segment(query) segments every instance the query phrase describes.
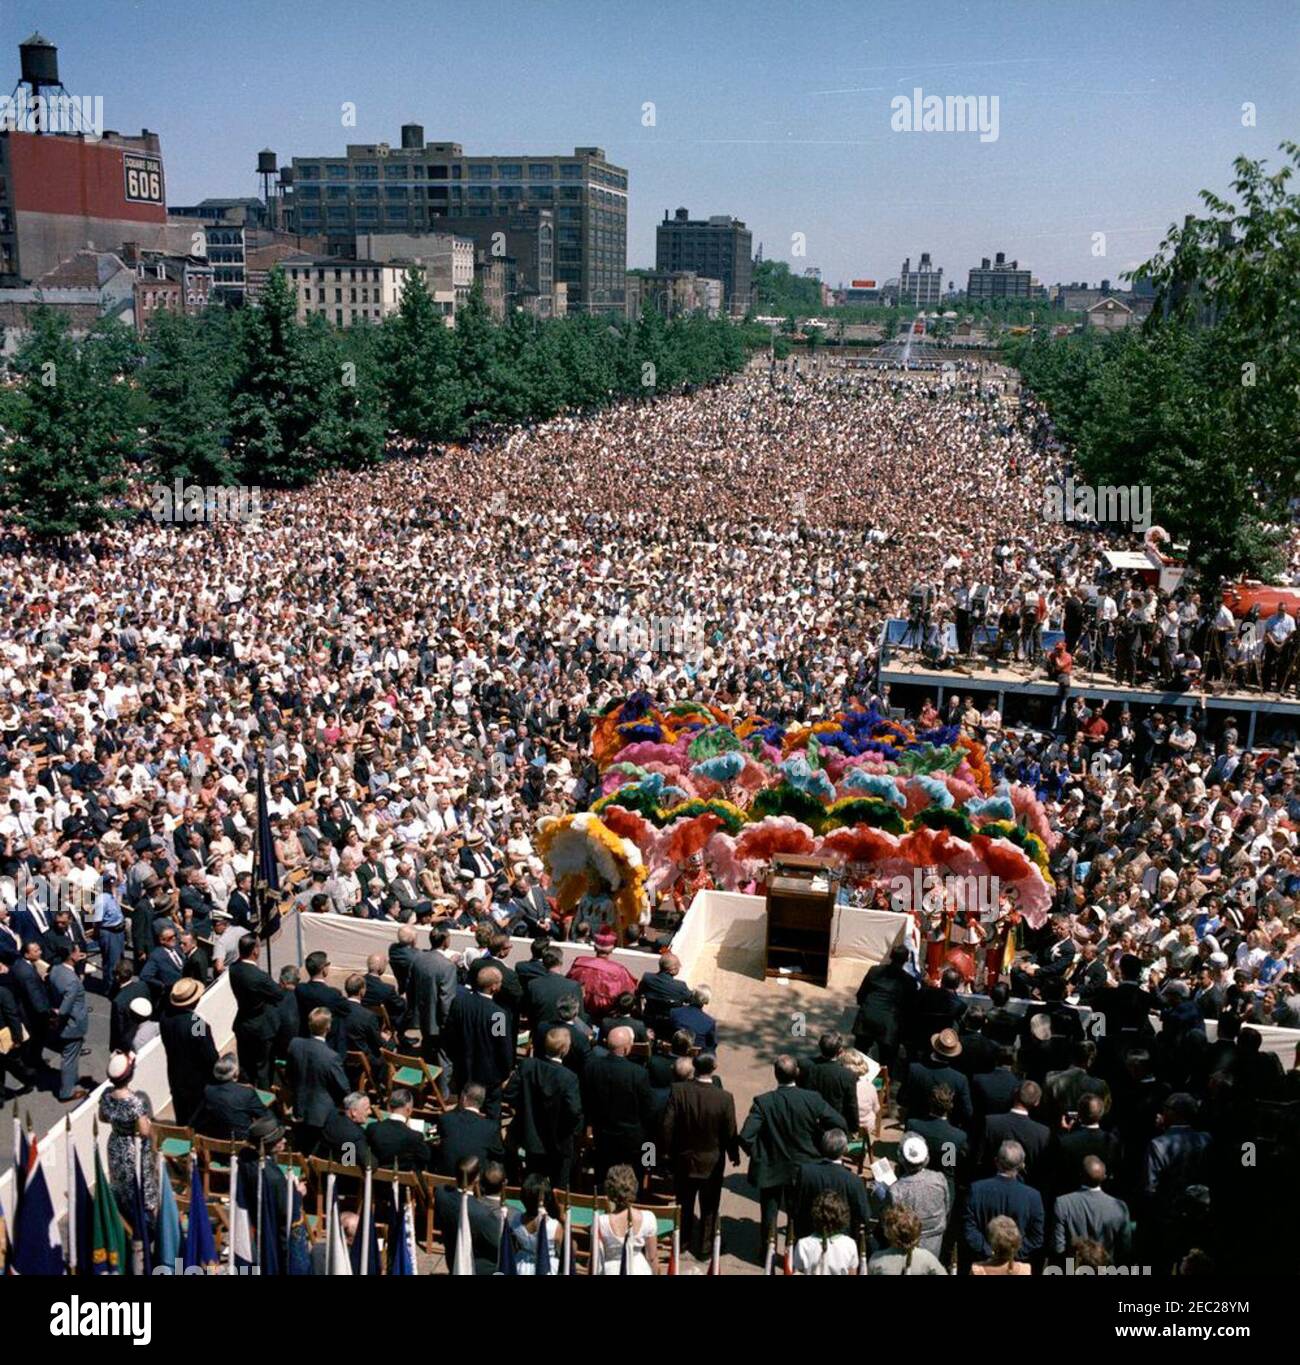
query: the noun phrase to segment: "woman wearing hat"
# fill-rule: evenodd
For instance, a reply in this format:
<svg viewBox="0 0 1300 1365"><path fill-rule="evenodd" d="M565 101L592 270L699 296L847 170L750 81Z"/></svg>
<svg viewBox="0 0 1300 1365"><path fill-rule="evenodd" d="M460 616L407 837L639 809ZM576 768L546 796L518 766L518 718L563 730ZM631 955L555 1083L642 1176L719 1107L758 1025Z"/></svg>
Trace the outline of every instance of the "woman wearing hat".
<svg viewBox="0 0 1300 1365"><path fill-rule="evenodd" d="M133 1221L136 1183L142 1174L144 1201L150 1217L156 1216L159 1203L158 1168L147 1148L151 1128L152 1110L148 1096L131 1088L135 1064L135 1053L114 1053L110 1058L107 1070L109 1086L100 1099L99 1119L111 1128L108 1144L109 1182L120 1211L128 1221Z"/></svg>

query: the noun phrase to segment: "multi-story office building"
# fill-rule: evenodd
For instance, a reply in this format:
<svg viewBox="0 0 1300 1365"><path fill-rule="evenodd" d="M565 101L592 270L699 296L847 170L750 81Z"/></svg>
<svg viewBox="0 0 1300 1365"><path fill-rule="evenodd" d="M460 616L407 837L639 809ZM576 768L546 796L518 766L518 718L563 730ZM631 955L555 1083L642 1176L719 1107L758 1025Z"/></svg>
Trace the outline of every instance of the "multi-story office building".
<svg viewBox="0 0 1300 1365"><path fill-rule="evenodd" d="M934 268L928 252L921 255L918 268L914 271L911 267L910 257L904 260L897 285L897 301L900 306L912 305L921 308L937 308L942 301L942 268Z"/></svg>
<svg viewBox="0 0 1300 1365"><path fill-rule="evenodd" d="M424 270L429 291L452 325L456 314L467 303L475 278L476 245L472 238L449 232L422 234L359 233L355 240L355 256L360 259L403 265L415 264Z"/></svg>
<svg viewBox="0 0 1300 1365"><path fill-rule="evenodd" d="M397 310L406 273L412 265L301 254L286 257L280 264L289 285L297 296L297 318L301 322L318 313L336 326L347 327L361 323L377 324Z"/></svg>
<svg viewBox="0 0 1300 1365"><path fill-rule="evenodd" d="M470 156L455 142L426 142L421 125L403 125L400 145L348 145L342 155L292 158L291 184L283 201L288 226L300 232L325 234L331 253L348 254L358 233L417 233L441 230L440 218L499 217L530 209L553 213L553 280L566 285L568 307L593 312L624 311L628 171L609 162L600 147L576 147L571 155Z"/></svg>
<svg viewBox="0 0 1300 1365"><path fill-rule="evenodd" d="M634 271L627 274L627 316L634 319L640 316L643 307L647 302L664 317L700 313L715 319L722 312L724 289L721 280L704 278L691 271Z"/></svg>
<svg viewBox="0 0 1300 1365"><path fill-rule="evenodd" d="M1045 291L1027 268L1022 270L1016 260L1006 261L1005 253L998 252L993 263L987 258L982 259L980 267L971 269L968 274L967 301L973 303L1000 298L1028 300L1045 298Z"/></svg>
<svg viewBox="0 0 1300 1365"><path fill-rule="evenodd" d="M742 221L720 214L703 220L691 220L687 209L682 207L670 218L667 210L656 232L656 270L660 272L690 271L701 277L720 280L723 288L723 307L734 316L743 316L750 306L752 290L752 234Z"/></svg>
<svg viewBox="0 0 1300 1365"><path fill-rule="evenodd" d="M439 230L472 239L475 251L505 261L503 305L507 311L519 307L543 317L554 317L555 239L554 210L529 209L502 215L449 215L438 220Z"/></svg>

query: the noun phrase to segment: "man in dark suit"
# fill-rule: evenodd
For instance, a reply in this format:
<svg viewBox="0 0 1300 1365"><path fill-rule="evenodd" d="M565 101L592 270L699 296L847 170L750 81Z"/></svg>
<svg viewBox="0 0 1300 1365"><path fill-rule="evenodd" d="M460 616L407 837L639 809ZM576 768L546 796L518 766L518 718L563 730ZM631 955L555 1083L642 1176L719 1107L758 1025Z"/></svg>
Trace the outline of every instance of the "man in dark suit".
<svg viewBox="0 0 1300 1365"><path fill-rule="evenodd" d="M114 1051L130 1051L135 1050L129 1044L135 1028L131 1007L133 1000L141 999L149 1003L152 1014L152 995L146 983L141 982L134 972L132 965L125 960L118 964L115 988L111 996L110 1035L110 1048Z"/></svg>
<svg viewBox="0 0 1300 1365"><path fill-rule="evenodd" d="M554 1024L546 1030L541 1053L525 1059L506 1083L505 1098L515 1114L510 1131L511 1152L522 1152L525 1173L546 1175L555 1189L570 1189L579 1138L585 1129L580 1086L577 1075L563 1064L572 1041L569 1031Z"/></svg>
<svg viewBox="0 0 1300 1365"><path fill-rule="evenodd" d="M692 990L688 1004L675 1007L669 1012L668 1021L671 1030L688 1029L693 1035L697 1046L704 1051L714 1053L717 1049L716 1020L706 1012L706 1006L710 1003L711 995L709 986L701 984Z"/></svg>
<svg viewBox="0 0 1300 1365"><path fill-rule="evenodd" d="M400 1035L405 1023L406 1003L398 989L383 978L385 959L383 954L375 953L368 956L361 1003L368 1007L383 1007L395 1031Z"/></svg>
<svg viewBox="0 0 1300 1365"><path fill-rule="evenodd" d="M389 1098L387 1117L373 1124L365 1131L371 1155L377 1168L390 1172L394 1167L401 1171L421 1171L433 1169L433 1149L426 1139L410 1125L415 1098L409 1090L396 1087Z"/></svg>
<svg viewBox="0 0 1300 1365"><path fill-rule="evenodd" d="M351 1088L336 1050L326 1040L334 1017L327 1007L319 1007L308 1016L308 1036L294 1039L289 1046L286 1080L293 1097L293 1108L298 1122L297 1149L308 1155L314 1154L320 1145L325 1124L348 1094Z"/></svg>
<svg viewBox="0 0 1300 1365"><path fill-rule="evenodd" d="M397 940L388 947L388 963L396 982L398 991L408 995L409 976L412 966L418 954L416 946L417 936L415 928L410 925L402 925L398 930Z"/></svg>
<svg viewBox="0 0 1300 1365"><path fill-rule="evenodd" d="M471 1156L484 1161L505 1161L499 1121L486 1117L483 1112L484 1090L482 1084L468 1083L461 1089L456 1108L438 1116L436 1123L439 1141L434 1158L439 1174L454 1175L463 1160Z"/></svg>
<svg viewBox="0 0 1300 1365"><path fill-rule="evenodd" d="M271 1045L278 1030L281 989L258 965L261 944L255 934L246 934L238 942L238 959L229 969L232 992L237 1005L234 1030L241 1073L246 1080L266 1091L271 1086Z"/></svg>
<svg viewBox="0 0 1300 1365"><path fill-rule="evenodd" d="M908 1116L905 1131L918 1133L926 1141L929 1157L927 1169L945 1174L953 1194L959 1186L964 1187L969 1178L970 1156L970 1140L967 1132L949 1121L955 1099L951 1088L940 1083L930 1091L928 1115ZM950 1207L956 1207L955 1196Z"/></svg>
<svg viewBox="0 0 1300 1365"><path fill-rule="evenodd" d="M1035 1081L1025 1080L1019 1086L1008 1113L989 1116L984 1124L982 1168L987 1175L994 1172L997 1154L1003 1143L1010 1140L1018 1143L1024 1154L1023 1179L1039 1191L1049 1187L1048 1156L1052 1138L1050 1128L1031 1117L1041 1102L1041 1089Z"/></svg>
<svg viewBox="0 0 1300 1365"><path fill-rule="evenodd" d="M194 1010L205 991L198 980L182 977L171 989L160 1026L160 1032L166 1057L168 1082L171 1092L174 1121L181 1126L189 1126L201 1104L219 1054L207 1022Z"/></svg>
<svg viewBox="0 0 1300 1365"><path fill-rule="evenodd" d="M1052 917L1049 941L1032 957L1012 968L1010 975L1013 995L1022 998L1028 998L1040 992L1043 982L1053 977L1064 977L1071 968L1078 948L1071 936L1071 924L1068 916L1059 914Z"/></svg>
<svg viewBox="0 0 1300 1365"><path fill-rule="evenodd" d="M42 1053L50 1026L51 1002L46 983L35 966L41 959L41 947L38 941L32 940L23 945L20 955L12 964L6 979L15 998L22 1020L25 1035L22 1045L23 1060L29 1069L39 1073L45 1069Z"/></svg>
<svg viewBox="0 0 1300 1365"><path fill-rule="evenodd" d="M948 1027L930 1038L930 1057L910 1064L900 1100L902 1107L910 1114L928 1115L929 1109L929 1093L938 1084L948 1085L954 1093L953 1121L962 1128L969 1123L973 1110L969 1081L954 1065L961 1054L961 1045L956 1031Z"/></svg>
<svg viewBox="0 0 1300 1365"><path fill-rule="evenodd" d="M1105 1248L1114 1264L1127 1254L1130 1238L1130 1220L1128 1207L1124 1202L1106 1193L1103 1187L1107 1179L1107 1168L1101 1158L1091 1154L1083 1161L1083 1182L1081 1188L1058 1197L1053 1204L1052 1249L1057 1256L1064 1255L1079 1238L1097 1242Z"/></svg>
<svg viewBox="0 0 1300 1365"><path fill-rule="evenodd" d="M595 1045L595 1030L579 1017L581 1005L576 997L567 996L560 999L557 1008L558 1018L547 1024L538 1025L532 1034L533 1055L543 1055L546 1033L552 1028L560 1027L567 1035L570 1043L564 1057L564 1066L581 1079L587 1060L592 1056Z"/></svg>
<svg viewBox="0 0 1300 1365"><path fill-rule="evenodd" d="M301 981L301 972L296 964L286 964L279 972L280 995L276 1007L276 1029L271 1045L271 1056L276 1062L287 1059L289 1043L299 1035L300 1021L296 989Z"/></svg>
<svg viewBox="0 0 1300 1365"><path fill-rule="evenodd" d="M234 1056L219 1057L213 1068L212 1082L204 1088L203 1099L193 1123L195 1130L203 1135L225 1141L244 1138L254 1121L267 1117L271 1114L253 1087L238 1082L239 1064Z"/></svg>
<svg viewBox="0 0 1300 1365"><path fill-rule="evenodd" d="M560 1019L559 1003L562 998L571 997L577 1000L580 1016L582 1004L582 986L564 976L564 956L558 947L549 944L542 952L540 960L545 973L526 978L524 1007L535 1029L550 1024Z"/></svg>
<svg viewBox="0 0 1300 1365"><path fill-rule="evenodd" d="M157 946L151 951L140 973L140 979L150 987L156 1005L161 1005L174 983L183 976L184 959L179 949L177 932L174 925L168 922L156 931Z"/></svg>
<svg viewBox="0 0 1300 1365"><path fill-rule="evenodd" d="M840 1060L844 1050L842 1035L835 1030L820 1035L817 1057L800 1067L800 1085L817 1091L835 1111L843 1114L848 1122L847 1131L857 1136L860 1121L857 1094L857 1078Z"/></svg>
<svg viewBox="0 0 1300 1365"><path fill-rule="evenodd" d="M372 1164L372 1158L368 1143L367 1126L371 1116L371 1103L368 1096L358 1091L350 1091L344 1097L338 1109L331 1109L320 1130L319 1141L314 1154L324 1156L333 1161L362 1168Z"/></svg>
<svg viewBox="0 0 1300 1365"><path fill-rule="evenodd" d="M1044 1207L1040 1193L1020 1179L1024 1163L1023 1149L1013 1139L1003 1143L996 1156L996 1175L973 1183L968 1194L963 1223L963 1258L966 1262L987 1259L992 1252L985 1233L992 1217L1004 1215L1013 1219L1021 1233L1022 1243L1016 1259L1030 1262L1037 1258L1044 1247Z"/></svg>
<svg viewBox="0 0 1300 1365"><path fill-rule="evenodd" d="M970 1005L962 1017L958 1033L962 1048L957 1068L970 1079L977 1075L992 1071L999 1064L1000 1046L983 1031L988 1014L982 1006Z"/></svg>
<svg viewBox="0 0 1300 1365"><path fill-rule="evenodd" d="M422 1034L421 1054L425 1061L443 1068L440 1084L444 1089L453 1082L446 1032L452 1005L457 993L458 977L456 966L447 953L449 934L445 927L436 924L430 931L430 949L415 954L409 968L407 995L412 1019Z"/></svg>
<svg viewBox="0 0 1300 1365"><path fill-rule="evenodd" d="M1104 1101L1096 1093L1085 1093L1079 1098L1077 1117L1067 1130L1058 1135L1056 1140L1054 1190L1058 1195L1073 1192L1081 1178L1084 1159L1096 1156L1102 1161L1111 1179L1117 1179L1122 1171L1122 1142L1118 1134L1104 1129L1100 1125L1105 1109Z"/></svg>
<svg viewBox="0 0 1300 1365"><path fill-rule="evenodd" d="M911 1038L921 1051L926 1039L945 1030L955 1031L968 1003L958 992L962 984L961 974L953 966L943 969L938 986L921 986L912 1005Z"/></svg>
<svg viewBox="0 0 1300 1365"><path fill-rule="evenodd" d="M332 1018L328 1041L339 1050L339 1029L345 1001L342 992L328 983L327 976L330 966L328 955L321 950L307 954L304 963L308 980L299 984L295 992L300 1021L299 1036L307 1037L307 1020L312 1011L318 1008L329 1009Z"/></svg>
<svg viewBox="0 0 1300 1365"><path fill-rule="evenodd" d="M595 1140L596 1180L598 1187L612 1165L629 1164L639 1176L644 1170L641 1159L643 1148L654 1122L654 1107L646 1070L630 1059L633 1037L630 1028L615 1028L607 1041L608 1050L605 1055L595 1054L585 1064L582 1079L583 1107Z"/></svg>
<svg viewBox="0 0 1300 1365"><path fill-rule="evenodd" d="M365 977L356 972L346 979L344 987L344 999L339 1018L340 1053L359 1052L363 1054L377 1075L382 1070L383 1062L381 1054L384 1044L378 1017L361 1003L365 987Z"/></svg>
<svg viewBox="0 0 1300 1365"><path fill-rule="evenodd" d="M449 1274L455 1264L463 1190L468 1196L467 1202L475 1275L490 1276L496 1272L503 1223L501 1210L506 1174L504 1167L497 1161L480 1162L479 1157L467 1156L460 1161L457 1171L459 1189L438 1188L434 1200L435 1222L442 1235L446 1254L446 1269Z"/></svg>
<svg viewBox="0 0 1300 1365"><path fill-rule="evenodd" d="M510 1015L495 999L502 986L502 973L494 964L479 970L474 990L456 995L446 1019L446 1045L457 1089L472 1082L482 1085L485 1091L484 1114L495 1121L500 1119L503 1084L514 1067L516 1042Z"/></svg>
<svg viewBox="0 0 1300 1365"><path fill-rule="evenodd" d="M773 1238L780 1209L786 1204L800 1164L819 1159L821 1134L830 1127L848 1131L848 1119L833 1109L817 1091L798 1087L799 1064L792 1056L780 1055L774 1063L777 1088L756 1097L739 1136L739 1145L750 1155L749 1182L758 1189L761 1213L763 1243L766 1248Z"/></svg>
<svg viewBox="0 0 1300 1365"><path fill-rule="evenodd" d="M858 1013L852 1028L857 1047L864 1052L874 1051L877 1060L892 1072L896 1069L898 1048L910 1027L912 1007L919 988L917 981L906 971L910 951L904 945L891 949L888 960L869 968L857 991Z"/></svg>
<svg viewBox="0 0 1300 1365"><path fill-rule="evenodd" d="M615 1027L625 1026L631 1029L636 1043L645 1043L649 1041L649 1031L644 1021L634 1013L637 1003L635 994L630 990L619 995L610 1012L600 1022L599 1034L601 1038L606 1038Z"/></svg>
<svg viewBox="0 0 1300 1365"><path fill-rule="evenodd" d="M666 1036L671 1030L668 1019L672 1009L689 1003L690 987L680 978L681 962L672 952L663 952L660 957L658 971L643 975L636 989L643 1002L643 1016L649 1028L658 1036Z"/></svg>
<svg viewBox="0 0 1300 1365"><path fill-rule="evenodd" d="M1005 1113L1009 1111L1021 1079L1013 1069L1015 1054L1011 1047L1002 1047L999 1052L997 1065L993 1070L975 1075L970 1082L974 1114L980 1124L988 1115Z"/></svg>
<svg viewBox="0 0 1300 1365"><path fill-rule="evenodd" d="M467 982L471 989L475 989L478 973L489 966L493 966L501 975L502 985L495 998L498 1006L505 1009L510 1017L512 1032L517 1032L523 1006L523 989L516 973L505 964L513 946L513 940L506 933L496 933L490 941L487 953L473 962L467 974Z"/></svg>
<svg viewBox="0 0 1300 1365"><path fill-rule="evenodd" d="M850 1145L847 1134L842 1129L832 1128L822 1133L820 1141L821 1158L798 1165L792 1193L792 1211L795 1238L811 1235L816 1231L812 1218L812 1207L818 1195L830 1190L844 1198L850 1213L849 1233L856 1241L861 1229L869 1224L870 1212L865 1183L857 1173L842 1163Z"/></svg>
<svg viewBox="0 0 1300 1365"><path fill-rule="evenodd" d="M728 1092L713 1084L710 1075L696 1080L690 1058L682 1057L675 1062L676 1083L672 1087L661 1123L662 1153L674 1180L674 1195L681 1208L681 1242L699 1260L711 1256L727 1159L738 1165L740 1157L734 1099ZM698 1197L699 1219L694 1216Z"/></svg>

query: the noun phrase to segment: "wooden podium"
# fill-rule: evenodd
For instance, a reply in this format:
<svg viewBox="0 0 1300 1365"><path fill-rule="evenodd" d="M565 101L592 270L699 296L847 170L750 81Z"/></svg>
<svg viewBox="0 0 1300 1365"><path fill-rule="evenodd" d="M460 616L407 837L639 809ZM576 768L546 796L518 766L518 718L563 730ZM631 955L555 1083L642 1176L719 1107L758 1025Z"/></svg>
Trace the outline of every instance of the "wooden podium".
<svg viewBox="0 0 1300 1365"><path fill-rule="evenodd" d="M831 875L834 864L827 858L797 855L776 855L773 859L766 890L766 949L765 972L768 977L784 977L826 986L828 978L833 913L836 901L836 879Z"/></svg>

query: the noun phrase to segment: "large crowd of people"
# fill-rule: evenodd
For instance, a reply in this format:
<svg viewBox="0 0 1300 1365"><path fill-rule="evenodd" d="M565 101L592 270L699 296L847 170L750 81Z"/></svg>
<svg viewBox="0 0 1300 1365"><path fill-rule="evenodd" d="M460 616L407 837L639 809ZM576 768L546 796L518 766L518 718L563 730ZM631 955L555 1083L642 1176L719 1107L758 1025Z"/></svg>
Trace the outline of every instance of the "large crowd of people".
<svg viewBox="0 0 1300 1365"><path fill-rule="evenodd" d="M586 745L594 713L633 689L803 722L857 703L893 704L876 677L881 624L907 615L917 585L948 586L963 613L978 586L1068 632L1106 567L1094 529L1042 520L1044 484L1063 472L1044 413L975 379L773 368L700 391L483 435L464 447L397 453L379 469L264 497L257 525L162 526L145 517L51 549L10 533L0 545L0 1015L15 1044L0 1057L0 1080L83 1099L87 988L112 999L112 1060L102 1114L125 1143L149 1129L149 1108L130 1087L130 1056L160 1031L176 1061L173 1102L234 1137L272 1118L248 1097L284 1061L293 1130L272 1121L258 1140L326 1153L364 1139L370 1099L340 1058L411 1036L455 1103L429 1161L497 1203L506 1178L533 1178L517 1247L526 1261L553 1232L537 1211L581 1169L610 1199L596 1238L605 1271L657 1267L653 1228L636 1211L644 1142L666 1142L675 1189L701 1203L686 1240L707 1255L725 1163L748 1151L765 1231L790 1214L793 1267L815 1273L1018 1272L1062 1251L1091 1264L1131 1254L1164 1270L1222 1257L1272 1195L1252 1182L1285 1144L1296 1075L1260 1046L1257 1025L1300 1028L1296 734L1251 751L1236 720L1213 726L1204 706L1128 708L1065 692L1047 728L1006 723L994 705L952 692L942 717L984 741L992 773L1036 790L1054 829L1055 916L1006 970L986 970L978 998L956 970L918 987L915 963L886 963L863 983L853 1058L833 1036L823 1057L775 1059L778 1086L739 1127L717 1081L705 990L614 980L611 941L591 933L589 980L561 972L554 942L569 935L532 842L537 818L587 807L600 789ZM273 979L259 969L254 885L258 771L265 775L278 876L300 909L391 922L396 953L337 985L313 958ZM866 1182L842 1160L863 1129L857 1083L885 1066L905 1129L895 1168ZM217 1058L202 1030L174 1024L224 971L240 1004L237 1060ZM1143 657L1188 673L1190 596ZM450 928L476 932L477 953L449 954ZM637 621L675 623L620 650ZM516 1028L529 1030L533 1056L516 1067ZM1243 1141L1267 1148L1256 1165L1239 1160ZM416 952L415 926L432 928L433 947ZM502 1103L512 1114L508 1154L501 1146ZM400 1091L383 1123L404 1124ZM508 967L512 939L533 941Z"/></svg>

